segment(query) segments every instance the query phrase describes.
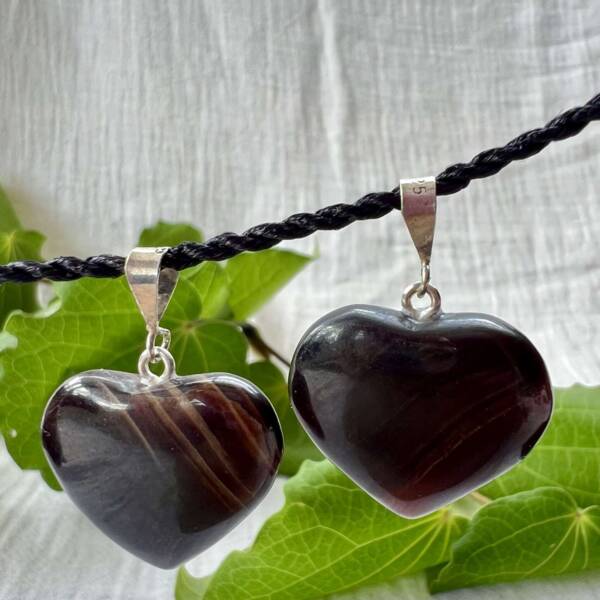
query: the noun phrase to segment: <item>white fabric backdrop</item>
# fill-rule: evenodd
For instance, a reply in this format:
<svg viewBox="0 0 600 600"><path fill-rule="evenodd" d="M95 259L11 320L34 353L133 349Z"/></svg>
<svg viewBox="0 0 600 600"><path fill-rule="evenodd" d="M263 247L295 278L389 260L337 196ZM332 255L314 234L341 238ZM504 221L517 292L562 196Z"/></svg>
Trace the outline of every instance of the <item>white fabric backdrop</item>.
<svg viewBox="0 0 600 600"><path fill-rule="evenodd" d="M468 159L479 150L498 144L600 91L600 3L573 0L445 2L403 0L294 2L115 0L0 0L0 181L21 198L19 213L26 224L47 232L46 255L127 252L142 227L159 219L195 222L209 235L234 230L395 186L398 178L434 174L451 162ZM600 265L597 258L600 212L597 196L600 128L592 125L581 135L440 202L432 275L447 309L493 312L522 329L543 352L555 384L600 383ZM95 532L63 497L47 491L34 474L22 475L2 453L0 469L0 599L169 599L174 575L153 569L125 555ZM321 257L256 319L268 339L289 355L304 329L321 314L345 303L360 302L397 306L402 288L417 278L417 260L398 213L379 221L357 224L339 233L325 233L289 246L308 251L318 246ZM566 598L600 598L600 578L589 575L580 582L533 584L454 594L446 598L545 598L560 594ZM280 491L276 489L269 502L227 541L194 562L194 572L209 572L232 543L247 544L264 516L281 502Z"/></svg>

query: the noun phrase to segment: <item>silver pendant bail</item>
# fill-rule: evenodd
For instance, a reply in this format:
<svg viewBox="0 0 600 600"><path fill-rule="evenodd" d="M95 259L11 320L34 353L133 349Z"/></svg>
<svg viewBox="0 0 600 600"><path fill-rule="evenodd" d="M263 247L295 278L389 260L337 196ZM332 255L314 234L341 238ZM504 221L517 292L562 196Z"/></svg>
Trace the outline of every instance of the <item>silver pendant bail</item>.
<svg viewBox="0 0 600 600"><path fill-rule="evenodd" d="M161 269L161 265L163 257L168 248L164 247L137 247L130 252L125 262L125 272L128 283L140 311L145 321L148 332L156 332L159 327L159 323L167 307L176 286L178 275L177 271L169 268Z"/></svg>
<svg viewBox="0 0 600 600"><path fill-rule="evenodd" d="M406 179L400 181L401 210L408 229L420 259L422 268L422 279L429 278L429 268L431 257L435 226L435 221L437 204L436 199L436 184L434 176L417 179ZM424 285L428 282L423 281Z"/></svg>
<svg viewBox="0 0 600 600"><path fill-rule="evenodd" d="M436 184L434 176L416 179L405 179L400 181L401 210L421 263L421 281L410 286L404 291L402 302L404 311L412 317L418 320L428 320L437 316L441 309L441 302L439 292L430 283L430 266L435 226L437 202L436 197ZM421 309L413 307L412 300L414 295L421 298L426 294L430 297L430 306Z"/></svg>
<svg viewBox="0 0 600 600"><path fill-rule="evenodd" d="M138 369L143 379L148 382L168 379L174 375L174 359L168 351L171 336L169 330L160 326L160 321L168 305L177 284L178 272L170 268L161 268L162 260L168 248L164 247L137 247L132 250L127 257L125 265L125 275L134 298L145 322L148 335L146 341L146 347L138 363ZM163 361L165 369L162 376L158 377L149 370L149 363L157 363ZM162 337L162 342L160 346L155 345L158 336Z"/></svg>

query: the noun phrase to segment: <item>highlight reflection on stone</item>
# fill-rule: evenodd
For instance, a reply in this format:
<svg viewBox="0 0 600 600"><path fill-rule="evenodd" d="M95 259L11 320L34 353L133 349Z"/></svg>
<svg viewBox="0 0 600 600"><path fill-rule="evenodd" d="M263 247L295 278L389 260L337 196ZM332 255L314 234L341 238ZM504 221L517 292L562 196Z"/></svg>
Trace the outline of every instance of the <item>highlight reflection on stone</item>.
<svg viewBox="0 0 600 600"><path fill-rule="evenodd" d="M532 344L520 332L493 316L478 314L444 314L429 322L417 322L401 312L379 307L358 305L337 309L314 324L301 340L293 360L290 381L291 398L296 413L318 447L354 481L385 506L401 515L413 518L427 514L485 484L514 465L529 452L546 427L552 411L552 392L544 362Z"/></svg>
<svg viewBox="0 0 600 600"><path fill-rule="evenodd" d="M273 483L282 452L282 434L276 413L265 395L249 381L226 373L177 377L165 383L143 385L138 375L114 371L98 370L85 372L66 381L55 393L47 406L42 425L43 443L48 458L62 486L76 504L103 532L132 553L159 567L172 568L209 547L239 523L263 498Z"/></svg>

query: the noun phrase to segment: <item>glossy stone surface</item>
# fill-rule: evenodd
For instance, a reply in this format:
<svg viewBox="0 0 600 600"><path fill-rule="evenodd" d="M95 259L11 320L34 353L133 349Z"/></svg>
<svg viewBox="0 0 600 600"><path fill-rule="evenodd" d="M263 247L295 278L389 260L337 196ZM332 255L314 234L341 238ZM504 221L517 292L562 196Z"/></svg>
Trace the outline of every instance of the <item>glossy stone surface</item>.
<svg viewBox="0 0 600 600"><path fill-rule="evenodd" d="M537 350L521 333L497 318L481 314L446 314L422 324L397 311L378 307L356 305L335 310L313 325L301 340L294 357L290 377L290 390L294 409L313 440L324 453L370 495L396 513L412 518L427 514L485 484L514 465L529 452L544 431L552 412L552 392L545 366Z"/></svg>
<svg viewBox="0 0 600 600"><path fill-rule="evenodd" d="M216 374L177 377L165 383L144 385L136 374L98 370L83 373L68 380L55 392L46 409L42 426L43 444L48 458L62 486L76 504L97 527L130 552L159 567L172 568L209 547L242 520L260 501L272 485L282 453L282 434L276 413L265 395L250 382L232 375Z"/></svg>

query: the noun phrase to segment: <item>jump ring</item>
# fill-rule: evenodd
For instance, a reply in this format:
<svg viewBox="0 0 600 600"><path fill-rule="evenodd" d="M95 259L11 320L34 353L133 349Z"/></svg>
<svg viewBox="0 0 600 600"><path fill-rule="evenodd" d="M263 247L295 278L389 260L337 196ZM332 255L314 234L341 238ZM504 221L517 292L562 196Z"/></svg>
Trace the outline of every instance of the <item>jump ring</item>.
<svg viewBox="0 0 600 600"><path fill-rule="evenodd" d="M441 311L441 298L439 292L434 286L427 284L424 293L428 295L430 300L430 305L423 308L415 308L412 303L413 296L418 294L423 284L422 282L417 282L406 288L402 297L402 307L404 312L411 317L419 321L429 320L435 318Z"/></svg>
<svg viewBox="0 0 600 600"><path fill-rule="evenodd" d="M155 349L159 347L164 350L168 350L171 339L171 334L170 330L162 327L159 327L155 330L148 332L146 339L146 350L150 356L150 362L157 364L161 359ZM162 337L161 345L157 347L155 343L158 336Z"/></svg>
<svg viewBox="0 0 600 600"><path fill-rule="evenodd" d="M430 263L425 261L421 262L421 282L419 288L417 292L417 297L421 298L427 293L427 289L429 285L431 276L430 267Z"/></svg>
<svg viewBox="0 0 600 600"><path fill-rule="evenodd" d="M155 346L151 350L145 349L140 356L138 363L138 371L143 380L147 382L160 382L170 380L175 374L175 362L173 357L169 351L161 346ZM153 373L149 368L150 363L162 362L164 366L164 371L160 376ZM153 355L159 358L153 361Z"/></svg>

